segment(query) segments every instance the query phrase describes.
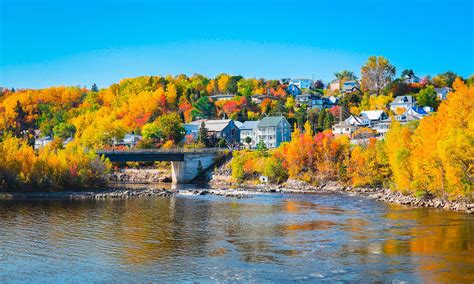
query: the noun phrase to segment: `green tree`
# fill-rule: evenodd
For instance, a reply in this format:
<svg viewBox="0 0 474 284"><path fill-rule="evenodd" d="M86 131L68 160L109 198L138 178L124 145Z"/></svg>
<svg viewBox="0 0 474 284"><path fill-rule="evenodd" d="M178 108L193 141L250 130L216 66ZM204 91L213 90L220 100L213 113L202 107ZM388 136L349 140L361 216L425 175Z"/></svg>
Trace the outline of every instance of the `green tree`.
<svg viewBox="0 0 474 284"><path fill-rule="evenodd" d="M318 119L317 127L320 131L325 129L325 125L326 117L327 116L329 115L326 109L322 109L319 114Z"/></svg>
<svg viewBox="0 0 474 284"><path fill-rule="evenodd" d="M372 94L380 95L388 86L391 82L394 76L396 71L395 67L391 65L389 61L385 58L381 56L369 56L368 60L361 70L362 78L362 86L364 90Z"/></svg>
<svg viewBox="0 0 474 284"><path fill-rule="evenodd" d="M198 136L197 140L199 144L200 143L208 147L210 146L210 141L208 135L208 130L206 126L204 121L203 120L198 131Z"/></svg>
<svg viewBox="0 0 474 284"><path fill-rule="evenodd" d="M53 131L55 139L56 138L66 139L73 136L75 134L76 130L76 128L72 124L65 122L61 122L61 123L55 126L54 125Z"/></svg>
<svg viewBox="0 0 474 284"><path fill-rule="evenodd" d="M437 95L435 91L433 86L430 85L425 88L423 88L420 92L415 95L417 102L420 106L428 106L434 108L432 109L437 109L438 106L440 102L437 97Z"/></svg>
<svg viewBox="0 0 474 284"><path fill-rule="evenodd" d="M324 128L322 129L330 129L334 120L334 117L328 112L327 112L325 117L324 120Z"/></svg>
<svg viewBox="0 0 474 284"><path fill-rule="evenodd" d="M335 77L339 80L344 81L342 80L346 81L357 80L357 76L351 71L347 70L345 70L338 72L334 73Z"/></svg>
<svg viewBox="0 0 474 284"><path fill-rule="evenodd" d="M242 95L243 96L247 97L247 98L251 96L255 87L254 79L241 79L237 84L238 93Z"/></svg>
<svg viewBox="0 0 474 284"><path fill-rule="evenodd" d="M184 137L185 131L181 124L180 117L178 113L169 113L171 114L166 114L159 117L153 122L144 125L142 130L143 138L148 139L158 140L163 142L166 141L171 140L175 142L175 144L181 141Z"/></svg>
<svg viewBox="0 0 474 284"><path fill-rule="evenodd" d="M99 90L96 84L94 83L91 88L91 91L94 92L98 92Z"/></svg>
<svg viewBox="0 0 474 284"><path fill-rule="evenodd" d="M252 138L248 136L246 138L245 136L245 140L244 138L246 144L248 144L249 149L250 147L252 142Z"/></svg>
<svg viewBox="0 0 474 284"><path fill-rule="evenodd" d="M209 100L207 96L203 96L194 104L193 105L193 109L191 112L193 119L198 119L196 118L203 119L212 118L215 116L216 108L215 110L215 105Z"/></svg>

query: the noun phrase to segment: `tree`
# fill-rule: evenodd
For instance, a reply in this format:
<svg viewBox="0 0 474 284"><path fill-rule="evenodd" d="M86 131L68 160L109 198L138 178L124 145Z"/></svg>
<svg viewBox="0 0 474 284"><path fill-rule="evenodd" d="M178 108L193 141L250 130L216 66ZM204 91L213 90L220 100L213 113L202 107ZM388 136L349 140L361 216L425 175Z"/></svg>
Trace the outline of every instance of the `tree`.
<svg viewBox="0 0 474 284"><path fill-rule="evenodd" d="M435 91L433 86L430 85L423 89L418 93L415 96L417 103L421 106L426 106L431 107L436 110L440 102L437 97L437 95Z"/></svg>
<svg viewBox="0 0 474 284"><path fill-rule="evenodd" d="M362 88L372 94L380 95L385 88L390 84L394 76L396 71L395 67L391 65L387 59L381 56L377 57L371 55L365 65L361 68L362 80Z"/></svg>
<svg viewBox="0 0 474 284"><path fill-rule="evenodd" d="M193 119L200 118L200 119L213 118L215 115L215 104L210 101L209 100L207 96L203 96L194 104L193 105L193 109L191 112Z"/></svg>
<svg viewBox="0 0 474 284"><path fill-rule="evenodd" d="M98 92L99 91L97 85L94 83L91 88L91 91L94 92Z"/></svg>
<svg viewBox="0 0 474 284"><path fill-rule="evenodd" d="M318 119L318 121L317 126L318 130L323 130L324 128L324 124L327 114L327 113L326 109L322 109L319 114Z"/></svg>
<svg viewBox="0 0 474 284"><path fill-rule="evenodd" d="M217 82L219 92L224 93L230 92L229 91L230 76L226 74L222 74L218 77Z"/></svg>
<svg viewBox="0 0 474 284"><path fill-rule="evenodd" d="M322 89L324 88L324 84L322 80L316 80L313 85L313 88L316 89Z"/></svg>
<svg viewBox="0 0 474 284"><path fill-rule="evenodd" d="M248 144L249 149L251 146L252 138L248 136L244 138L244 140L246 144Z"/></svg>
<svg viewBox="0 0 474 284"><path fill-rule="evenodd" d="M268 149L264 141L262 140L261 140L257 143L256 147L257 151L262 152L264 152L268 150Z"/></svg>
<svg viewBox="0 0 474 284"><path fill-rule="evenodd" d="M238 93L246 97L250 97L253 93L253 91L256 86L255 79L240 79L242 80L238 81L237 86Z"/></svg>
<svg viewBox="0 0 474 284"><path fill-rule="evenodd" d="M414 71L411 69L407 69L403 70L401 74L401 78L405 78L406 77L411 78L415 76Z"/></svg>
<svg viewBox="0 0 474 284"><path fill-rule="evenodd" d="M27 120L28 114L23 108L22 104L18 100L14 108L15 117L14 124L14 131L16 136L18 137L23 136L27 133L24 132L29 129L29 124Z"/></svg>
<svg viewBox="0 0 474 284"><path fill-rule="evenodd" d="M171 113L170 114L166 114L159 117L153 122L144 125L142 132L144 139L152 139L162 141L160 142L172 141L176 144L181 141L184 137L184 129L181 124L181 120L178 113Z"/></svg>
<svg viewBox="0 0 474 284"><path fill-rule="evenodd" d="M353 72L352 71L345 70L338 72L334 73L335 76L338 80L343 81L348 81L357 80L357 78Z"/></svg>
<svg viewBox="0 0 474 284"><path fill-rule="evenodd" d="M433 80L432 80L435 87L452 87L453 83L458 76L457 74L451 71L447 71L447 72L440 74L436 75L438 76L433 77Z"/></svg>
<svg viewBox="0 0 474 284"><path fill-rule="evenodd" d="M55 139L56 138L66 139L72 137L76 131L76 128L72 124L65 122L63 122L59 124L55 126L54 125L53 131Z"/></svg>
<svg viewBox="0 0 474 284"><path fill-rule="evenodd" d="M208 135L208 129L207 129L204 121L202 121L200 127L198 131L198 136L197 140L199 144L200 143L208 147L210 146L210 141Z"/></svg>

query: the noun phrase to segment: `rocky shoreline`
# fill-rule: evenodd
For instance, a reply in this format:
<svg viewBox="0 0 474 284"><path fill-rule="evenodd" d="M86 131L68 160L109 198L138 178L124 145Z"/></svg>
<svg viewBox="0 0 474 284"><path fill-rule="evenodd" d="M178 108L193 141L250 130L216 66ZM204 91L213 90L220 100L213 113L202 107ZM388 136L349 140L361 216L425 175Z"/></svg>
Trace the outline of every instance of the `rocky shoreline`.
<svg viewBox="0 0 474 284"><path fill-rule="evenodd" d="M122 199L138 197L158 197L171 196L175 194L172 190L163 189L145 188L137 188L133 189L127 188L117 188L95 191L75 191L53 192L6 192L0 193L0 199L13 199L17 200L40 199L64 199L75 200L98 199Z"/></svg>
<svg viewBox="0 0 474 284"><path fill-rule="evenodd" d="M418 198L412 195L404 195L398 192L394 192L388 189L378 188L356 188L348 186L344 186L336 182L329 182L319 186L314 186L304 182L296 180L288 180L285 184L281 185L270 184L242 185L237 186L231 183L213 183L211 188L202 188L186 190L172 190L168 188L154 188L146 184L131 188L126 186L110 188L104 190L94 191L76 191L54 192L4 192L0 193L0 199L69 199L73 200L94 199L122 199L140 197L161 197L172 196L177 194L184 195L213 195L240 199L247 198L251 198L256 194L270 194L274 193L287 194L302 194L335 193L362 196L367 198L389 203L418 207L435 208L439 209L459 211L474 214L474 203L470 203L464 200L452 201L437 197L432 197Z"/></svg>

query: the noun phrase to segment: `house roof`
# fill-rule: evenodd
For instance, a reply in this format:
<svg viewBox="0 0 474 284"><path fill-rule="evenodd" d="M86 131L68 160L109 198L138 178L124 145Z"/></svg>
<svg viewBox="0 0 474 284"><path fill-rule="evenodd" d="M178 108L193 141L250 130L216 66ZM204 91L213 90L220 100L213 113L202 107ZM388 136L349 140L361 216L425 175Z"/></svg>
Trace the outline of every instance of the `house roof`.
<svg viewBox="0 0 474 284"><path fill-rule="evenodd" d="M366 120L368 119L364 117L360 117L353 115L351 115L343 122L350 125L366 125L370 124L370 121Z"/></svg>
<svg viewBox="0 0 474 284"><path fill-rule="evenodd" d="M240 126L239 127L241 130L246 129L253 129L257 127L259 122L261 121L246 121Z"/></svg>
<svg viewBox="0 0 474 284"><path fill-rule="evenodd" d="M234 124L240 129L242 127L243 123L239 121L234 121Z"/></svg>
<svg viewBox="0 0 474 284"><path fill-rule="evenodd" d="M415 103L415 100L413 96L409 95L405 96L397 96L392 103L393 104L400 104L411 103Z"/></svg>
<svg viewBox="0 0 474 284"><path fill-rule="evenodd" d="M278 125L282 119L286 119L282 116L272 116L270 117L265 117L258 123L257 127L274 127Z"/></svg>
<svg viewBox="0 0 474 284"><path fill-rule="evenodd" d="M201 119L203 120L198 120L190 122L189 124L194 125L198 125L199 128L202 123L204 120L205 125L208 130L208 131L215 132L219 132L223 130L232 120L228 119L222 120L213 120Z"/></svg>
<svg viewBox="0 0 474 284"><path fill-rule="evenodd" d="M362 116L370 120L379 120L380 118L384 113L384 111L382 110L372 110L368 111L363 111L359 114Z"/></svg>

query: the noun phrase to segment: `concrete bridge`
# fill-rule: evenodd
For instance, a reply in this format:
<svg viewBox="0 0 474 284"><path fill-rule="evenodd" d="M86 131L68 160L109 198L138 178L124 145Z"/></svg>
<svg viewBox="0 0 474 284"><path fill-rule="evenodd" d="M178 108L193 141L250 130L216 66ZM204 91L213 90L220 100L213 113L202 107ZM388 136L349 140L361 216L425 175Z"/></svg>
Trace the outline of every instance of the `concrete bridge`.
<svg viewBox="0 0 474 284"><path fill-rule="evenodd" d="M195 178L214 164L219 156L229 150L217 148L176 148L174 149L141 149L119 150L103 150L97 151L97 154L105 156L107 158L112 162L144 162L167 161L171 161L172 169L172 182L175 184L179 183L183 184L192 182Z"/></svg>

